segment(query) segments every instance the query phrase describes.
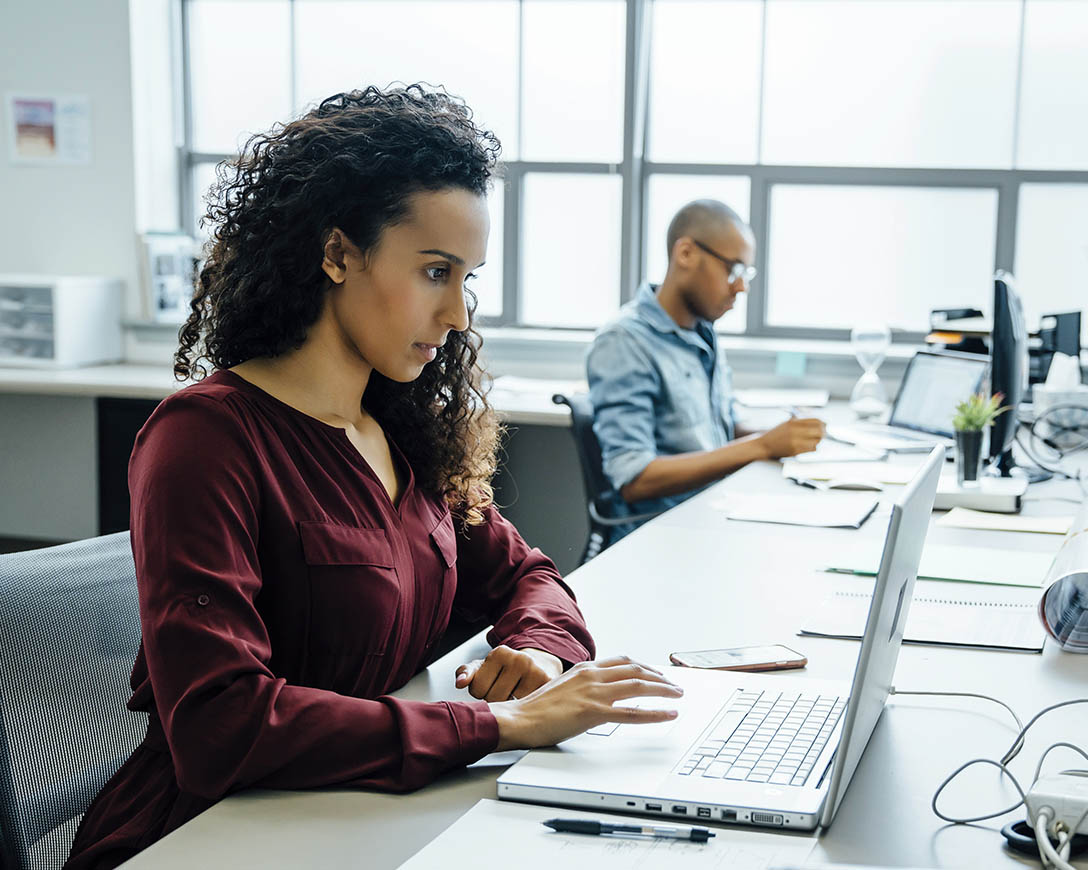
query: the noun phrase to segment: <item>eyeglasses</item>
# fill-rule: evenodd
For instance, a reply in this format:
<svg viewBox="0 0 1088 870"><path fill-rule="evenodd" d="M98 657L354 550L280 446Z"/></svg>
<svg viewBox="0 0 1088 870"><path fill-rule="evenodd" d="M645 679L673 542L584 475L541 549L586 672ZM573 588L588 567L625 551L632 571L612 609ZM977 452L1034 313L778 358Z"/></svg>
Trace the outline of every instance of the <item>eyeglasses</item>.
<svg viewBox="0 0 1088 870"><path fill-rule="evenodd" d="M693 243L702 250L723 263L728 268L729 284L742 279L746 285L750 285L758 273L757 268L753 266L748 266L741 261L725 257L698 240L692 239Z"/></svg>

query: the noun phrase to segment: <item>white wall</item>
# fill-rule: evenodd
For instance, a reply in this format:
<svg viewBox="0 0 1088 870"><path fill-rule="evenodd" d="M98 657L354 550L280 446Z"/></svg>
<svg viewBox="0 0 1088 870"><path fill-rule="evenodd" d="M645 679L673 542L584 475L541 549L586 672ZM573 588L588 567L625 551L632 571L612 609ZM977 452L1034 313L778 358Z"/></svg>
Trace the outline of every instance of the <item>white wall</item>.
<svg viewBox="0 0 1088 870"><path fill-rule="evenodd" d="M140 316L137 270L128 0L0 0L0 96L12 91L42 94L85 95L90 99L92 118L92 163L84 166L13 166L8 153L6 103L3 109L4 133L0 147L0 272L98 274L121 278L125 283L125 317Z"/></svg>

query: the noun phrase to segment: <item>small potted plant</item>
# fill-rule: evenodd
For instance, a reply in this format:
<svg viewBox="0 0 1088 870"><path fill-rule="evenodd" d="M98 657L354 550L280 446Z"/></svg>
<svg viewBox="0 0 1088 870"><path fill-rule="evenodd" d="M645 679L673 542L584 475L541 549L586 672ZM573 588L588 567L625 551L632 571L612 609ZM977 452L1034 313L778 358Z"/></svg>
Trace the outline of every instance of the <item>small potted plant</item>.
<svg viewBox="0 0 1088 870"><path fill-rule="evenodd" d="M1009 406L1001 406L1004 396L1000 392L988 397L983 392L970 396L957 404L952 423L955 434L957 478L960 486L969 485L976 485L981 471L983 438L984 431L991 425L996 417L1009 410Z"/></svg>

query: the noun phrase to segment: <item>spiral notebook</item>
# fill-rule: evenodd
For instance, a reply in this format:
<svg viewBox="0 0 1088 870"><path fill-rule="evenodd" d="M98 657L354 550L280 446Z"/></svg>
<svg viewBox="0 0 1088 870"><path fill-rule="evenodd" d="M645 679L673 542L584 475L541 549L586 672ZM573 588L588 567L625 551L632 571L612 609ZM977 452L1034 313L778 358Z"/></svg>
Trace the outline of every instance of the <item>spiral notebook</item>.
<svg viewBox="0 0 1088 870"><path fill-rule="evenodd" d="M1037 615L1039 589L1001 586L965 586L961 583L919 580L916 584L904 631L904 642L910 643L989 648L1014 651L1042 652L1046 634ZM799 634L822 637L860 639L870 605L872 581L861 577L835 581L821 605L806 622Z"/></svg>

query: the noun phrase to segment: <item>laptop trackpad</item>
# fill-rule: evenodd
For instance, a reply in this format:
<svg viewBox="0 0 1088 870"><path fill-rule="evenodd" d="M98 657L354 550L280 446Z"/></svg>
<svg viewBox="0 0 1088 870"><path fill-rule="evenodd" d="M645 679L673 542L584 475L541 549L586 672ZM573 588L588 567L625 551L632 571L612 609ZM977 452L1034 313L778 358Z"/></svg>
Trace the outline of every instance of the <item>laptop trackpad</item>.
<svg viewBox="0 0 1088 870"><path fill-rule="evenodd" d="M674 719L659 723L641 724L608 722L588 730L586 734L600 737L629 736L643 738L660 739L673 731L678 720ZM615 703L614 707L634 707L646 709L678 709L677 699L645 697L628 699Z"/></svg>

